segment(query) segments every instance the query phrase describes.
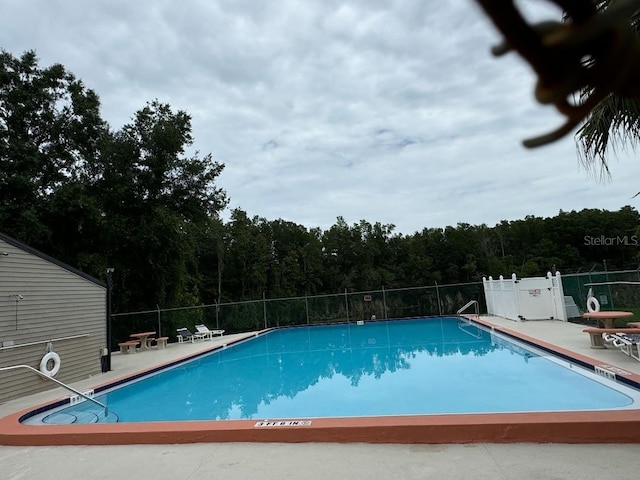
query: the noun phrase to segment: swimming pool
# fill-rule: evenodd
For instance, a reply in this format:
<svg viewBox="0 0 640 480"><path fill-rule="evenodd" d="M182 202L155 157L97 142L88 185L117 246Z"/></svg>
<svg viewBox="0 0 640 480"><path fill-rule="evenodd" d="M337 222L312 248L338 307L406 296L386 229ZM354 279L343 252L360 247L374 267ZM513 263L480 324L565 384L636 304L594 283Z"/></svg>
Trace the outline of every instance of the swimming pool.
<svg viewBox="0 0 640 480"><path fill-rule="evenodd" d="M447 317L278 329L182 363L98 394L94 397L109 407L108 416L95 404L87 401L30 416L23 421L29 425L85 423L254 420L286 419L290 421L327 418L526 412L555 412L638 409L640 392L598 375L591 371L479 325Z"/></svg>
<svg viewBox="0 0 640 480"><path fill-rule="evenodd" d="M357 375L347 377L360 383L394 370L406 373L406 363L422 357L448 362L453 352L460 352L462 362L483 354L482 349L468 347L472 337L482 336L485 340L483 349L500 353L509 358L501 363L540 363L535 355L563 364L565 369L582 369L580 374L591 378L595 372L604 377L595 380L632 399L632 403L625 406L625 399L612 408L566 411L530 411L462 413L399 414L361 416L292 418L287 415L277 418L227 420L149 421L130 421L59 424L42 424L41 419L69 405L68 397L29 407L0 418L0 445L28 446L45 445L88 445L173 444L203 442L349 442L372 443L499 443L522 442L587 443L640 443L640 409L635 395L640 387L640 375L624 369L598 351L585 350L581 353L561 347L564 337L582 336L581 326L561 322L539 323L541 328L554 332L550 338L558 338L560 344L553 344L521 332L527 324L492 317L484 318L473 317L457 326L467 330L457 332L458 340L437 339L422 346L414 346L415 338L399 335L370 335L374 330L357 329L369 326L381 327L385 323L343 324L344 337L328 346L334 355L343 350L351 350L352 364L334 362L334 368L325 372L322 378L339 376L348 371L355 371ZM94 386L96 396L108 393L115 387L141 381L148 376L155 376L173 367L182 368L192 361L203 361L211 351L232 351L249 337L277 340L274 332L262 331L186 346L172 346L162 358L179 358L134 374ZM261 369L280 367L285 362L280 342L271 342L263 345L263 355L257 359ZM326 350L327 343L310 342L301 344L291 355L309 355L310 361L316 360L315 350ZM363 345L379 346L376 357L367 364L355 353ZM404 349L397 363L383 362L390 355L384 350L399 344ZM440 318L418 319L443 332ZM305 388L300 387L300 394L317 387L322 382L309 382ZM137 362L138 355L126 359L128 364ZM472 368L465 368L460 375L471 375ZM619 388L622 384L632 387L629 392ZM349 403L334 397L331 402ZM39 425L26 424L39 418ZM267 357L283 361L266 362ZM262 383L257 371L253 378ZM211 381L206 374L200 381ZM272 402L273 394L264 403ZM243 361L242 354L236 361Z"/></svg>

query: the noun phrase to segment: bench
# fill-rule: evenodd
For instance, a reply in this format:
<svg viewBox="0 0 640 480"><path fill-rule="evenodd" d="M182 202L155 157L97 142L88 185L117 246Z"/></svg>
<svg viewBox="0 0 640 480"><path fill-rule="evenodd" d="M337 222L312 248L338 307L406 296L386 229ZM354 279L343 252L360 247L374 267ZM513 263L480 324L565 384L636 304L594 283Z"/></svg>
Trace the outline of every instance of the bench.
<svg viewBox="0 0 640 480"><path fill-rule="evenodd" d="M136 353L136 348L140 342L135 340L131 340L125 342L117 343L120 348L120 352L124 354L132 353Z"/></svg>
<svg viewBox="0 0 640 480"><path fill-rule="evenodd" d="M154 339L156 342L157 347L160 349L162 348L163 349L167 347L167 343L168 337L159 337Z"/></svg>
<svg viewBox="0 0 640 480"><path fill-rule="evenodd" d="M638 333L638 328L614 328L610 329L604 328L587 328L582 331L590 335L591 348L598 349L602 349L606 348L602 334L605 333L624 333L629 334Z"/></svg>
<svg viewBox="0 0 640 480"><path fill-rule="evenodd" d="M630 328L640 328L640 322L629 322L628 324L627 322L627 327Z"/></svg>

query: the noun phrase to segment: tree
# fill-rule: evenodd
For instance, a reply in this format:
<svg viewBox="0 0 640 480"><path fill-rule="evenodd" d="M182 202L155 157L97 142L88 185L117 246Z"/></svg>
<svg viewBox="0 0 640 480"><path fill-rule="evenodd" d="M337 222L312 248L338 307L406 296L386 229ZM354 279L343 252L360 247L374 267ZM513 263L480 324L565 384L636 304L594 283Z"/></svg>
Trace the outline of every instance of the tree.
<svg viewBox="0 0 640 480"><path fill-rule="evenodd" d="M232 210L231 217L226 229L227 236L224 271L227 296L221 300L247 300L259 298L267 291L267 276L272 257L272 247L266 219L255 216L249 219L246 212L238 208Z"/></svg>
<svg viewBox="0 0 640 480"><path fill-rule="evenodd" d="M83 188L79 186L87 177L87 166L95 159L101 139L107 127L100 115L99 97L58 63L44 69L39 67L36 53L30 50L17 59L3 49L0 53L0 228L7 233L37 248L46 248L50 243L56 223L51 223L49 215L62 205L49 202L58 195L64 197L69 214L78 215L83 212L82 195L69 195L70 189L79 192Z"/></svg>
<svg viewBox="0 0 640 480"><path fill-rule="evenodd" d="M169 105L154 101L136 113L132 123L124 126L119 132L111 133L105 141L95 173L93 184L103 209L102 242L103 254L119 273L115 277L118 295L113 295L130 308L153 308L158 304L169 306L192 304L199 300L199 273L198 258L200 242L198 232L208 230L211 226L210 222L227 203L225 191L215 186L215 180L225 166L212 160L211 155L185 157L185 149L193 143L190 116L182 111L173 112Z"/></svg>
<svg viewBox="0 0 640 480"><path fill-rule="evenodd" d="M377 222L373 225L366 221L360 220L359 227L362 236L361 255L360 265L358 266L359 276L359 281L362 289L375 289L384 286L393 286L395 282L395 267L396 263L395 252L391 247L391 241L395 236L393 232L396 226L392 224L383 224Z"/></svg>
<svg viewBox="0 0 640 480"><path fill-rule="evenodd" d="M195 239L197 246L198 284L202 302L205 304L212 304L218 302L222 296L223 284L223 275L225 263L225 227L221 219L217 218L212 218L202 227L195 230Z"/></svg>
<svg viewBox="0 0 640 480"><path fill-rule="evenodd" d="M304 226L279 219L268 223L271 241L271 252L272 256L269 279L269 293L271 297L279 297L315 294L321 283L319 276L321 269L322 251L318 229L309 232Z"/></svg>
<svg viewBox="0 0 640 480"><path fill-rule="evenodd" d="M360 259L362 243L362 235L358 224L350 227L342 216L339 216L335 224L322 234L322 246L324 259L323 284L327 292L331 293L342 292L346 289L352 289L357 288L357 269L360 263Z"/></svg>

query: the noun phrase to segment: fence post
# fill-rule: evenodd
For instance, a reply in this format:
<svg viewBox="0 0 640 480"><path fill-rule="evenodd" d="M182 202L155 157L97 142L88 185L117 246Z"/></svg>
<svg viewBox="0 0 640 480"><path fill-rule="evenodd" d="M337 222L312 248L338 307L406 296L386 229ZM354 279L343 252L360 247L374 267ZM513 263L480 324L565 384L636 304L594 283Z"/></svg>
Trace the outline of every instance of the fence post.
<svg viewBox="0 0 640 480"><path fill-rule="evenodd" d="M491 302L491 312L487 312L491 315L496 315L495 310L496 312L494 290L495 286L494 281L492 276L489 276L488 282L490 294ZM489 302L489 300L486 301Z"/></svg>
<svg viewBox="0 0 640 480"><path fill-rule="evenodd" d="M563 321L568 321L565 302L564 297L564 290L562 282L561 273L558 271L556 271L555 278L556 309L562 314L561 319Z"/></svg>
<svg viewBox="0 0 640 480"><path fill-rule="evenodd" d="M442 315L441 302L439 294L439 290L437 281L434 280L436 291L437 298L438 308L439 315Z"/></svg>
<svg viewBox="0 0 640 480"><path fill-rule="evenodd" d="M385 286L382 286L383 304L384 319L386 320L388 318L387 315L386 297L386 293L384 287Z"/></svg>
<svg viewBox="0 0 640 480"><path fill-rule="evenodd" d="M159 306L157 303L156 308L157 306L158 325L158 337L162 337L161 324L161 311Z"/></svg>
<svg viewBox="0 0 640 480"><path fill-rule="evenodd" d="M310 323L309 314L308 301L308 297L309 296L305 295L305 305L306 313L307 325L311 324Z"/></svg>
<svg viewBox="0 0 640 480"><path fill-rule="evenodd" d="M346 287L344 291L345 293L345 300L346 314L346 318L348 324L349 322L349 310L348 299L347 290Z"/></svg>
<svg viewBox="0 0 640 480"><path fill-rule="evenodd" d="M264 324L264 328L267 329L267 319L266 304L266 300L265 293L264 290L262 295L263 305L263 310Z"/></svg>
<svg viewBox="0 0 640 480"><path fill-rule="evenodd" d="M520 296L517 283L519 282L515 273L512 273L511 280L511 288L513 289L513 293L515 297L516 313L515 311L513 315L517 317L518 321L522 321L523 317L520 315L521 311L520 306Z"/></svg>
<svg viewBox="0 0 640 480"><path fill-rule="evenodd" d="M610 310L615 310L614 300L611 291L611 287L609 281L609 276L606 261L604 258L603 262L605 273L605 282L607 283L608 301L610 305Z"/></svg>
<svg viewBox="0 0 640 480"><path fill-rule="evenodd" d="M550 286L546 288L548 288L551 294L551 299L553 308L553 312L552 319L557 320L558 318L558 308L556 300L557 294L554 287L554 280L556 278L552 272L548 271L544 277L548 280Z"/></svg>
<svg viewBox="0 0 640 480"><path fill-rule="evenodd" d="M499 302L500 308L496 310L500 313L496 314L505 318L510 318L507 312L507 308L505 302L505 296L506 296L505 292L504 279L503 275L499 275L498 279L499 291L500 289L499 298L500 298Z"/></svg>
<svg viewBox="0 0 640 480"><path fill-rule="evenodd" d="M482 278L483 287L487 309L487 312L490 316L492 308L492 307L490 299L489 289L487 281L487 279L484 275Z"/></svg>

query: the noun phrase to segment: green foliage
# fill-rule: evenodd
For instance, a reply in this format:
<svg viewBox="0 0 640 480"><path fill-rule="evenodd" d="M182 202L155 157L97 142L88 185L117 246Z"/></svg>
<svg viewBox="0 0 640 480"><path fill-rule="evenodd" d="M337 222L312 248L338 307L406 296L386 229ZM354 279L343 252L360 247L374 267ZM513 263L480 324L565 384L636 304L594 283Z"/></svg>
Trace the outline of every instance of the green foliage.
<svg viewBox="0 0 640 480"><path fill-rule="evenodd" d="M213 162L210 156L188 158L183 156L185 148L192 143L190 116L180 111L174 113L168 105L154 101L135 114L133 123L124 126L121 131L108 135L100 160L101 174L96 181L96 190L101 193L105 219L105 242L103 246L118 274L114 276L119 294L126 295L130 308L148 308L158 304L173 306L191 304L199 300L199 231L208 228L226 202L224 192L214 187L214 180L221 173L223 165Z"/></svg>
<svg viewBox="0 0 640 480"><path fill-rule="evenodd" d="M99 116L99 99L93 91L88 89L61 65L57 64L46 68L39 68L36 54L30 50L17 59L2 49L0 53L0 206L0 223L6 231L36 248L49 246L55 236L59 212L77 216L80 230L94 216L93 205L85 199L87 165L96 154L99 142L105 130L105 124ZM61 240L68 240L64 234Z"/></svg>
<svg viewBox="0 0 640 480"><path fill-rule="evenodd" d="M28 52L18 59L3 51L0 55L0 204L0 227L4 232L99 278L104 278L105 267L114 267L114 308L142 309L189 304L199 301L201 276L199 269L199 256L202 239L198 234L209 229L227 203L226 195L214 182L225 166L214 161L210 155L185 157L186 148L192 145L191 118L185 111L174 112L169 105L153 101L135 113L131 123L114 133L100 117L98 97L60 65L38 68L36 53Z"/></svg>
<svg viewBox="0 0 640 480"><path fill-rule="evenodd" d="M640 103L637 98L627 98L614 94L610 94L597 105L589 114L584 123L575 134L579 155L585 167L594 171L599 170L600 176L609 176L609 171L607 152L610 146L613 150L630 146L633 150L640 137ZM631 29L637 37L640 32L640 9L636 11L629 19ZM598 10L606 10L609 5L615 3L610 0L592 0ZM582 102L593 93L593 87L587 87L580 93ZM626 66L622 65L619 69L623 70Z"/></svg>
<svg viewBox="0 0 640 480"><path fill-rule="evenodd" d="M178 307L267 299L268 316L278 324L299 323L302 314L312 323L344 319L347 311L359 318L382 317L383 302L378 293L366 304L358 293L345 302L345 293L403 289L414 286L477 283L485 276L543 275L554 266L564 273L606 264L609 270L639 265L640 217L632 206L613 212L593 209L560 213L551 219L529 216L522 220L501 222L495 226L460 224L443 228L427 228L408 236L396 234L394 225L361 221L350 226L341 216L326 232L284 220L251 217L240 208L234 210L225 224L218 215L227 205L226 193L215 182L225 166L213 160L211 155L185 154L194 143L190 115L154 100L135 113L130 123L115 132L100 118L99 98L59 64L41 69L34 52L27 52L19 59L3 51L0 56L0 230L101 279L107 267L114 267L113 311L118 312L174 308L174 312L162 321L172 326L192 326L199 321L212 322L213 312L203 317ZM453 290L437 298L435 291L407 292L386 299L390 317L450 313L470 299L473 291ZM216 321L226 322L227 329L264 327L265 309L249 302L215 308ZM315 299L293 300L287 308L269 303L268 299L307 296ZM629 240L626 242L596 242L601 238ZM150 319L143 315L137 329Z"/></svg>

